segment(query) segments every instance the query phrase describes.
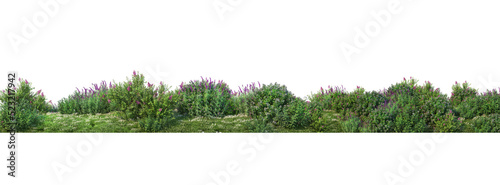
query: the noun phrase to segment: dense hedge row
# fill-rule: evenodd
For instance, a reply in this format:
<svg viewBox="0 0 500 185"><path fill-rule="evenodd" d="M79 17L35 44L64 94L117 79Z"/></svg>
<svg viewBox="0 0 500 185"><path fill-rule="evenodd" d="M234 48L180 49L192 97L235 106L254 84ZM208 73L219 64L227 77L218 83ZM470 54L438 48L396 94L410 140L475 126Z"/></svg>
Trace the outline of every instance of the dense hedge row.
<svg viewBox="0 0 500 185"><path fill-rule="evenodd" d="M143 75L134 71L132 77L123 82L101 82L88 88L78 89L71 95L59 101L57 107L46 101L40 90L36 92L29 82L20 80L16 96L19 110L16 118L22 122L18 129L25 130L38 125L43 121L43 114L48 111L57 111L63 114L93 114L117 111L123 119L137 120L144 131L160 131L174 121L177 115L196 117L220 118L228 115L245 114L256 120L251 129L255 131L267 131L270 127L299 128L309 127L321 132L327 124L326 120L321 118L324 110L331 110L338 113L339 128L345 132L500 132L500 93L496 90L489 90L484 93L479 93L466 82L462 84L456 83L452 86L453 92L449 98L429 82L420 85L416 79L406 79L383 90L375 91L367 91L360 86L350 92L342 87L328 87L310 95L307 100L297 97L283 85L254 83L232 89L224 81L205 78L182 83L174 90L161 82L157 85L146 82ZM6 128L8 119L6 104L6 93L1 93L0 98L2 105L0 112L1 127Z"/></svg>

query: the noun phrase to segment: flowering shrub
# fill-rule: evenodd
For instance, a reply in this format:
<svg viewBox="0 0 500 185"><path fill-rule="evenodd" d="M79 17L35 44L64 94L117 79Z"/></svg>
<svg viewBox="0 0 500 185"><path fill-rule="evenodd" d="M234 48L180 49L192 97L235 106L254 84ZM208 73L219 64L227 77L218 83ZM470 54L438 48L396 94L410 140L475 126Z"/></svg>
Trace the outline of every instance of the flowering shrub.
<svg viewBox="0 0 500 185"><path fill-rule="evenodd" d="M463 130L464 128L463 120L460 119L462 118L456 118L456 116L452 113L451 109L445 116L444 119L440 119L439 121L436 121L436 125L435 130L437 132L459 132Z"/></svg>
<svg viewBox="0 0 500 185"><path fill-rule="evenodd" d="M425 82L425 84L421 86L417 85L417 80L410 78L409 80L405 79L400 83L393 85L387 89L384 93L388 100L388 101L371 113L370 113L368 121L371 128L378 132L430 132L435 129L437 122L441 123L440 120L446 119L446 113L452 110L447 96L441 93L439 89L435 89L430 82Z"/></svg>
<svg viewBox="0 0 500 185"><path fill-rule="evenodd" d="M134 71L131 79L127 79L127 81L122 83L112 85L108 92L109 99L107 101L112 104L112 109L119 110L123 118L130 119L138 119L136 120L145 119L140 121L140 126L147 131L159 131L167 126L167 123L174 119L173 112L178 100L178 96L173 91L169 91L169 87L161 82L159 86L145 82L143 75Z"/></svg>
<svg viewBox="0 0 500 185"><path fill-rule="evenodd" d="M16 128L17 131L25 131L31 128L39 125L43 122L44 118L43 114L47 112L50 108L49 103L46 102L44 94L41 90L35 91L31 83L26 80L19 79L19 84L15 87L16 92L15 97L16 111L15 118L17 123ZM8 109L8 88L0 94L1 109L0 107L0 124L2 128L6 129L10 129L10 117Z"/></svg>
<svg viewBox="0 0 500 185"><path fill-rule="evenodd" d="M484 116L480 116L476 117L472 120L472 124L475 132L500 132L500 114L490 114L492 115Z"/></svg>
<svg viewBox="0 0 500 185"><path fill-rule="evenodd" d="M231 108L231 95L232 91L226 83L222 81L217 81L207 78L200 80L191 81L187 84L181 83L180 88L176 91L179 96L178 111L183 114L186 114L190 116L217 117L223 117L226 115L233 113L233 111Z"/></svg>
<svg viewBox="0 0 500 185"><path fill-rule="evenodd" d="M83 88L82 90L78 89L71 95L66 98L61 99L58 103L58 109L60 113L65 114L71 114L75 113L82 114L86 114L107 113L111 111L111 107L108 101L108 91L111 87L111 83L107 84L104 80L99 84L92 84L93 86L89 88Z"/></svg>
<svg viewBox="0 0 500 185"><path fill-rule="evenodd" d="M470 84L466 82L462 83L462 85L458 84L458 82L454 82L456 83L452 86L452 91L453 89L450 99L450 101L453 106L457 106L463 102L466 98L473 98L478 94L477 89L473 89Z"/></svg>
<svg viewBox="0 0 500 185"><path fill-rule="evenodd" d="M278 114L284 113L283 112L284 107L292 102L295 98L291 92L287 90L286 86L280 85L276 83L274 84L264 85L260 88L254 90L252 94L251 92L246 100L248 108L248 115L253 118L257 118L264 119L265 122L271 122L275 124L280 121Z"/></svg>
<svg viewBox="0 0 500 185"><path fill-rule="evenodd" d="M231 109L233 112L233 114L238 114L242 113L245 114L249 113L250 110L247 102L251 95L256 89L261 88L261 85L259 81L258 83L258 87L255 83L256 82L240 87L238 87L238 90L233 90L231 98Z"/></svg>
<svg viewBox="0 0 500 185"><path fill-rule="evenodd" d="M500 93L496 90L486 90L488 91L478 95L465 98L456 108L459 116L469 119L473 118L477 116L486 115L497 113L500 113Z"/></svg>

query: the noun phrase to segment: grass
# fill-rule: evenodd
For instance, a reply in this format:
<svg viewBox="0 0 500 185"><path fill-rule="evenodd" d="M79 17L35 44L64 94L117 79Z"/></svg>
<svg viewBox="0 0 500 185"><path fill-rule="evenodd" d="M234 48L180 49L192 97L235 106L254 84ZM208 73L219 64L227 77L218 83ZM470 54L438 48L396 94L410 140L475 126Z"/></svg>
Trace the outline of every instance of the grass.
<svg viewBox="0 0 500 185"><path fill-rule="evenodd" d="M43 124L28 131L34 133L44 132L49 133L135 133L146 132L139 127L138 121L121 119L116 111L105 114L71 114L47 113ZM243 114L238 115L233 115L222 118L209 118L197 117L193 118L177 115L175 121L160 132L185 133L215 133L219 132L228 133L246 133L257 132L249 127L255 120ZM342 132L340 122L337 118L339 114L329 110L325 110L321 119L326 119L326 124L323 132ZM288 133L309 133L318 132L310 127L292 129L270 125L267 132ZM475 132L471 129L470 120L465 120L466 127L463 132ZM0 132L8 132L4 130Z"/></svg>
<svg viewBox="0 0 500 185"><path fill-rule="evenodd" d="M117 111L105 114L71 114L47 113L43 124L28 131L28 133L37 133L41 132L50 133L129 133L145 132L139 126L138 121L132 120L124 120L119 117ZM177 115L175 121L166 128L160 132L189 133L215 133L219 132L242 133L257 132L248 128L255 120L243 114L238 115L233 115L222 118L209 118L197 117L193 118ZM327 119L327 124L324 132L340 132L339 122L336 118L338 114L331 111L325 111L322 119ZM268 132L290 133L309 132L317 132L309 127L305 128L289 129L270 125ZM6 132L4 129L0 132Z"/></svg>

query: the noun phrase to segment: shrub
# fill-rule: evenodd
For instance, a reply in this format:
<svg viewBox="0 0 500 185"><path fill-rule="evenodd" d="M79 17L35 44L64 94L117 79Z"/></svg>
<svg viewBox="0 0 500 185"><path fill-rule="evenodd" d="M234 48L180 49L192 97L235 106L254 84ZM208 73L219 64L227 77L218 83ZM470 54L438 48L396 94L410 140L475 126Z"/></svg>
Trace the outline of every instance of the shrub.
<svg viewBox="0 0 500 185"><path fill-rule="evenodd" d="M360 117L364 119L368 116L370 112L377 108L379 106L387 102L388 100L382 92L370 91L372 92L365 92L365 89L358 86L353 92L346 92L343 87L335 87L335 89L329 86L328 90L321 88L320 92L310 97L312 100L312 102L316 102L322 104L324 109L329 109L333 110L337 112L344 118L348 115L352 114Z"/></svg>
<svg viewBox="0 0 500 185"><path fill-rule="evenodd" d="M341 127L343 132L347 132L352 133L361 131L360 130L361 125L362 127L362 120L357 117L349 117L348 119L342 122L341 123Z"/></svg>
<svg viewBox="0 0 500 185"><path fill-rule="evenodd" d="M417 110L413 108L411 104L408 105L410 98L405 99L401 98L397 101L391 102L386 105L384 105L373 111L369 116L369 127L376 132L423 132L430 131L430 126L424 120L421 115L417 114Z"/></svg>
<svg viewBox="0 0 500 185"><path fill-rule="evenodd" d="M248 97L246 101L248 108L248 115L253 118L264 119L265 122L271 122L275 124L279 124L280 118L278 115L284 111L284 107L292 102L295 98L291 92L287 90L286 86L275 83L276 84L263 85L262 88L255 89Z"/></svg>
<svg viewBox="0 0 500 185"><path fill-rule="evenodd" d="M400 107L404 107L404 113L413 114L417 115L418 118L413 118L411 120L422 119L424 124L427 124L430 128L434 128L436 126L436 122L440 119L444 119L446 113L450 111L452 107L447 96L441 93L439 88L435 89L430 82L426 81L423 86L417 85L417 80L412 78L409 80L404 79L404 81L400 83L395 84L388 88L386 95L390 101L394 102L398 102ZM403 117L410 117L415 117L408 115Z"/></svg>
<svg viewBox="0 0 500 185"><path fill-rule="evenodd" d="M453 106L457 106L463 102L466 98L474 98L478 93L477 89L473 89L469 83L465 82L460 85L458 82L454 82L456 83L452 86L452 94L450 98L450 101Z"/></svg>
<svg viewBox="0 0 500 185"><path fill-rule="evenodd" d="M463 120L460 120L460 118L457 119L454 115L451 110L445 115L444 119L439 119L441 120L436 121L436 125L435 130L437 132L459 132L463 130L464 128Z"/></svg>
<svg viewBox="0 0 500 185"><path fill-rule="evenodd" d="M39 125L43 122L44 118L43 114L49 110L48 102L45 102L45 98L44 93L39 90L35 92L31 84L27 80L23 80L19 79L19 83L14 90L16 90L15 99L16 112L15 117L16 121L15 128L18 131L25 131L31 128ZM1 109L0 107L0 123L1 127L7 130L11 128L10 122L10 118L8 106L8 88L0 94Z"/></svg>
<svg viewBox="0 0 500 185"><path fill-rule="evenodd" d="M232 114L248 114L250 110L249 108L249 104L247 103L248 99L251 95L256 89L261 88L261 86L260 82L256 82L258 83L258 88L255 83L255 82L252 83L245 86L242 86L238 88L240 90L233 90L230 103L232 112Z"/></svg>
<svg viewBox="0 0 500 185"><path fill-rule="evenodd" d="M322 113L322 109L316 104L312 103L308 103L300 98L294 98L291 102L283 107L283 112L276 112L276 124L283 127L288 128L293 128L306 127L310 125L311 123L319 121L320 117Z"/></svg>
<svg viewBox="0 0 500 185"><path fill-rule="evenodd" d="M233 111L231 108L231 94L232 92L228 85L222 81L217 82L207 78L203 79L200 81L191 81L187 84L181 83L180 87L177 91L180 99L179 100L178 109L180 113L189 115L190 116L217 117L223 117L226 115L233 113Z"/></svg>
<svg viewBox="0 0 500 185"><path fill-rule="evenodd" d="M145 81L143 75L134 71L132 78L122 83L112 85L108 92L109 99L108 100L112 105L114 109L120 111L120 115L127 119L141 120L141 126L144 130L151 131L159 131L158 129L164 128L168 122L174 119L174 114L173 112L178 101L178 95L171 91L167 91L170 89L162 81L158 87Z"/></svg>
<svg viewBox="0 0 500 185"><path fill-rule="evenodd" d="M456 108L457 113L462 117L469 119L473 118L477 116L493 114L500 113L500 93L496 90L489 90L479 95L470 97L466 97Z"/></svg>
<svg viewBox="0 0 500 185"><path fill-rule="evenodd" d="M111 105L108 99L109 99L108 95L108 91L111 87L111 83L109 83L109 87L105 81L103 81L99 84L92 84L93 86L89 88L85 88L81 91L77 87L77 91L70 95L66 98L61 99L58 103L58 109L61 114L74 114L72 113L85 114L108 113L111 111Z"/></svg>
<svg viewBox="0 0 500 185"><path fill-rule="evenodd" d="M475 117L472 121L472 125L475 132L500 132L500 114L492 114L490 115L486 116L481 116Z"/></svg>
<svg viewBox="0 0 500 185"><path fill-rule="evenodd" d="M336 110L337 111L342 109L342 107L335 106L340 104L333 101L334 100L338 100L338 99L343 97L348 94L344 87L342 86L336 86L335 88L329 85L327 89L320 88L320 91L315 94L310 95L308 98L312 103L315 103L320 105L322 109L332 110Z"/></svg>

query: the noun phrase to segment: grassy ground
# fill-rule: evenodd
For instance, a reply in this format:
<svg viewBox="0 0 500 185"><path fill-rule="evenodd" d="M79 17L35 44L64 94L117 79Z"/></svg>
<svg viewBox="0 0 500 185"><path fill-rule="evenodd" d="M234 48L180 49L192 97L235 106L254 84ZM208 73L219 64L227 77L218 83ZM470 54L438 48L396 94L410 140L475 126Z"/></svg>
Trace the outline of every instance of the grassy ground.
<svg viewBox="0 0 500 185"><path fill-rule="evenodd" d="M67 133L77 132L120 133L127 133L144 132L139 126L139 122L132 120L125 120L120 118L116 112L104 114L95 114L97 115L85 114L81 115L73 114L47 113L43 124L27 132ZM227 116L223 118L204 118L200 117L192 118L177 116L174 122L160 132L193 133L199 133L203 132L208 133L224 132L237 133L264 132L262 131L285 133L318 132L309 127L305 128L290 129L281 127L275 127L270 124L264 129L255 129L255 120L245 115L237 115ZM332 111L324 111L322 118L327 120L323 132L341 132L340 123L337 119L338 114ZM470 127L470 120L465 120L466 128L463 132L473 132ZM7 132L3 130L1 132Z"/></svg>
<svg viewBox="0 0 500 185"><path fill-rule="evenodd" d="M74 114L46 113L44 124L27 132L67 133L77 132L91 132L114 133L145 132L139 126L137 121L121 119L115 111L107 114L98 114L94 115L86 114L82 115ZM199 117L193 118L189 118L181 116L177 116L175 121L161 132L174 132L197 133L206 132L204 133L226 132L237 133L262 132L252 128L252 124L255 124L253 119L245 115L237 115L227 116L223 118L205 118ZM324 132L340 132L338 120L336 120L337 114L331 111L325 111L322 119L327 119L327 123ZM269 126L265 131L272 132L317 132L310 128L289 129L280 127Z"/></svg>

